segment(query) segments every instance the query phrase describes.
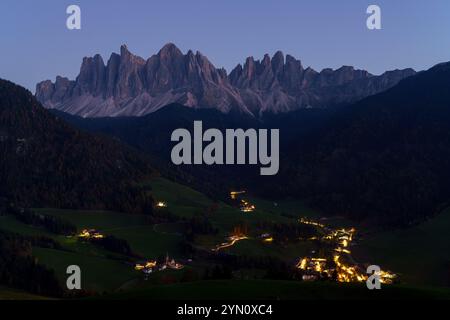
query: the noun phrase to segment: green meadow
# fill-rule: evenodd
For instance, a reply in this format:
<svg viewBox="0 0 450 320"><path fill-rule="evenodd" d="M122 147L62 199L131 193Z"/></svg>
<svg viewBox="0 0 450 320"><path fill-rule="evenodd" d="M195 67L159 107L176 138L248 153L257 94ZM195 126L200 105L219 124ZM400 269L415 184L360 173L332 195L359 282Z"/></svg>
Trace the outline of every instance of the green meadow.
<svg viewBox="0 0 450 320"><path fill-rule="evenodd" d="M384 268L393 270L401 275L402 281L412 284L423 285L450 286L450 239L449 235L450 225L450 210L445 210L442 213L426 222L408 229L384 232L368 236L361 241L359 246L355 252L355 256L359 259L366 260L370 260L372 264L377 264Z"/></svg>
<svg viewBox="0 0 450 320"><path fill-rule="evenodd" d="M179 282L192 281L186 274L192 273L199 277L210 262L201 259L194 261L181 271L169 270L152 274L144 281L143 274L134 270L133 261L88 242L79 241L75 235L69 236L54 235L44 229L21 223L12 216L0 216L0 229L29 236L44 236L52 238L62 246L61 250L33 247L32 252L37 261L54 270L63 287L67 278L66 267L75 263L82 268L82 288L102 294L109 298L148 298L163 299L189 296L193 299L207 297L212 299L229 298L239 299L249 297L265 299L278 298L284 299L353 298L388 298L417 297L436 298L449 297L448 289L435 289L447 285L442 281L450 278L450 239L445 231L450 229L450 209L423 224L403 230L392 231L368 235L358 240L357 246L352 248L354 258L359 262L371 262L401 275L401 285L387 286L383 294L372 293L358 285L343 285L331 283L301 283L294 281L242 280ZM244 224L248 227L249 239L239 241L233 246L223 249L227 253L239 256L264 257L269 256L294 264L300 257L308 255L317 248L315 243L306 241L287 245L276 242L264 242L260 237L260 222L295 223L301 216L319 220L320 214L310 209L301 202L293 200L271 201L249 196L244 198L256 206L256 211L245 213L224 202L214 202L203 194L182 185L160 178L149 181L155 201L164 201L168 207L159 210L166 210L176 217L188 219L196 215L205 215L219 231L217 235L197 235L192 245L197 249L209 251L218 244L225 242L236 226ZM106 235L112 235L128 242L134 253L145 259L155 259L167 254L177 259L188 259L183 252L185 222L150 224L146 216L109 211L71 210L39 208L35 212L56 216L75 225L79 232L83 229L96 229ZM0 288L0 300L9 297L39 298L6 288ZM235 273L239 279L262 278L261 270L240 270ZM320 220L327 225L352 226L351 222L338 216ZM429 284L436 287L428 289Z"/></svg>
<svg viewBox="0 0 450 320"><path fill-rule="evenodd" d="M230 300L251 299L256 300L267 299L296 300L300 299L305 300L331 299L336 300L359 300L412 299L450 299L450 290L445 289L439 290L400 286L391 286L381 290L368 290L364 285L348 284L340 284L328 282L306 282L263 280L219 280L215 281L208 281L162 285L154 286L150 288L117 293L100 297L108 299L146 299L163 300L167 299L182 300L194 300L198 299L217 300Z"/></svg>

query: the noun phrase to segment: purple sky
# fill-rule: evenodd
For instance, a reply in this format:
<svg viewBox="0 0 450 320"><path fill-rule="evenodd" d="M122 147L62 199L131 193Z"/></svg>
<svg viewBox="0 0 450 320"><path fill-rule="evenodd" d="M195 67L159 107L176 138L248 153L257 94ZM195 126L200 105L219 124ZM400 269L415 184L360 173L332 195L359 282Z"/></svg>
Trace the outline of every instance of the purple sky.
<svg viewBox="0 0 450 320"><path fill-rule="evenodd" d="M266 53L272 54L279 49L301 60L304 65L319 70L325 67L337 68L343 65L351 65L378 74L389 69L412 67L420 71L437 63L450 60L450 0L415 1L411 0L341 0L223 0L176 0L155 1L149 0L84 0L80 1L50 0L0 0L0 40L1 46L0 77L16 82L34 91L37 82L61 75L74 79L78 73L83 57L100 53L106 61L112 51L118 52L121 44L127 44L130 51L145 58L155 53L167 42L172 42L185 52L189 49L202 51L217 67L225 67L228 71L251 55L259 59ZM82 31L70 31L66 29L66 7L71 4L78 4L82 10ZM378 4L382 10L382 30L371 31L366 28L366 9L369 4Z"/></svg>

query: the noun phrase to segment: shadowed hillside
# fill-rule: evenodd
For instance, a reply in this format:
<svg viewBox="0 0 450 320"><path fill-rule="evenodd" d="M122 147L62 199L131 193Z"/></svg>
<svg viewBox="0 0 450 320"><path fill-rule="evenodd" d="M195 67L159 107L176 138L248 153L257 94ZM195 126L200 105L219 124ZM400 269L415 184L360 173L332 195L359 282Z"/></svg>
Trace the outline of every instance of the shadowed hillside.
<svg viewBox="0 0 450 320"><path fill-rule="evenodd" d="M60 119L56 118L43 108L28 91L7 81L0 80L0 182L0 196L23 206L44 206L82 208L108 208L125 211L141 211L146 201L143 190L136 188L134 184L154 174L146 160L130 149L113 140L85 133L72 128Z"/></svg>

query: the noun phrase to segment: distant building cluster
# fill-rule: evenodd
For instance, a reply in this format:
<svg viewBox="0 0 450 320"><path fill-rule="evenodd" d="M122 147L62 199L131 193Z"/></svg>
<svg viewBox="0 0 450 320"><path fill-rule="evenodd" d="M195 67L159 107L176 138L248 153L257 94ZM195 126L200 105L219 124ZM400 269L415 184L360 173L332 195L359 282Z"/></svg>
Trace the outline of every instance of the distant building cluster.
<svg viewBox="0 0 450 320"><path fill-rule="evenodd" d="M89 240L90 239L101 239L105 237L105 236L95 229L84 229L78 234L78 238Z"/></svg>
<svg viewBox="0 0 450 320"><path fill-rule="evenodd" d="M248 212L252 212L256 209L255 205L251 204L251 203L244 199L242 199L240 195L244 194L247 192L242 190L243 191L232 191L230 192L230 196L231 200L238 201L239 201L239 207L240 211L248 213Z"/></svg>
<svg viewBox="0 0 450 320"><path fill-rule="evenodd" d="M330 269L326 269L327 259L323 258L312 258L306 257L308 258L301 258L296 267L299 269L304 271L302 277L303 281L314 281L319 279L322 275L322 273L326 273L330 278L334 270Z"/></svg>
<svg viewBox="0 0 450 320"><path fill-rule="evenodd" d="M145 274L150 274L159 271L163 271L169 269L176 270L180 270L184 268L184 267L185 266L178 262L176 262L174 258L170 259L168 253L164 262L158 264L157 261L153 260L135 264L135 270L143 272Z"/></svg>
<svg viewBox="0 0 450 320"><path fill-rule="evenodd" d="M300 221L299 222L306 225L312 225L320 228L324 228L326 226L318 222L312 221L314 220L309 220L305 218L300 218Z"/></svg>

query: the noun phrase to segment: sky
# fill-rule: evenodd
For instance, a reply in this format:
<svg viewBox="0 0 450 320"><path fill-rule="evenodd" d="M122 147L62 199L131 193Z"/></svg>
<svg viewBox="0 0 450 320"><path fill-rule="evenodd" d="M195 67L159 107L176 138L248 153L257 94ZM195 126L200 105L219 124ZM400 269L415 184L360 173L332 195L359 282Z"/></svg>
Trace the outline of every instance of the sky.
<svg viewBox="0 0 450 320"><path fill-rule="evenodd" d="M229 72L239 63L243 63L248 55L260 60L266 52L272 56L278 49L299 59L305 67L309 66L317 70L329 67L336 69L343 65L351 65L378 75L387 70L411 67L417 70L426 69L438 63L450 60L450 0L339 0L167 0L163 1L149 0L70 0L0 0L0 78L7 79L24 86L34 92L36 83L48 79L54 80L57 75L66 76L73 79L77 76L83 57L100 53L106 62L112 52L118 52L121 45L126 44L130 51L146 59L157 52L166 43L173 42L184 52L190 49L201 52L209 58L216 67L223 67ZM366 27L367 7L371 4L377 4L381 9L382 30L370 30ZM68 30L66 26L66 8L73 4L81 7L81 30Z"/></svg>

